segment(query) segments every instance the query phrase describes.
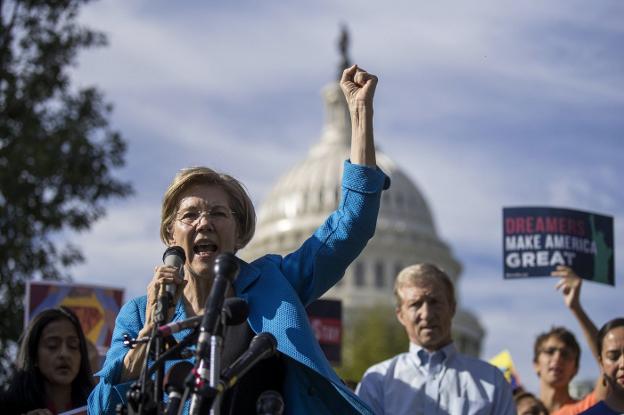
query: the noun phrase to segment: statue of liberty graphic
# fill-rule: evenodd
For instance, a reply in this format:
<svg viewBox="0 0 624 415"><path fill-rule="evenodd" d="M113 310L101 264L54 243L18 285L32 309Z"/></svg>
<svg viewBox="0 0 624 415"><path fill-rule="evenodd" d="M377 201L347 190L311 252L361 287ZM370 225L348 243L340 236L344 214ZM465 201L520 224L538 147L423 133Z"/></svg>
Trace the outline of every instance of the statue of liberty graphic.
<svg viewBox="0 0 624 415"><path fill-rule="evenodd" d="M591 234L596 247L596 253L594 259L594 268L593 266L594 281L614 285L613 277L610 274L610 265L613 254L613 249L609 247L606 241L604 232L596 230L594 215L590 215Z"/></svg>

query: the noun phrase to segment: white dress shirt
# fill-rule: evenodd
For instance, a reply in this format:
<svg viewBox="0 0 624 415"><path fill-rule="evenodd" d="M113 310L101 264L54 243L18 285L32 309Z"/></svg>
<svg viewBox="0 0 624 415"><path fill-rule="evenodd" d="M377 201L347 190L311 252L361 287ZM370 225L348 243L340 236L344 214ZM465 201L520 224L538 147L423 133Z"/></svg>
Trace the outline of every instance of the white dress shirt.
<svg viewBox="0 0 624 415"><path fill-rule="evenodd" d="M395 415L486 415L516 415L510 386L499 369L481 360L460 354L452 343L439 350L431 353L419 346L411 343L409 351L377 364L367 370L356 390L356 394L369 404L376 414Z"/></svg>

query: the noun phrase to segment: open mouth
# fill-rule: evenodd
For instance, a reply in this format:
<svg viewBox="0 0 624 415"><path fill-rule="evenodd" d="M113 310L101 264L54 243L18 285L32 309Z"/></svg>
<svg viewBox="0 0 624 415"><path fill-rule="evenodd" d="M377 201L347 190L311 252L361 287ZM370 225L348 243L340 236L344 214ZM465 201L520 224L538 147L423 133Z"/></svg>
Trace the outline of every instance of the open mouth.
<svg viewBox="0 0 624 415"><path fill-rule="evenodd" d="M193 250L194 254L200 257L209 257L213 255L217 250L218 249L217 245L209 242L202 242L195 245L194 244Z"/></svg>

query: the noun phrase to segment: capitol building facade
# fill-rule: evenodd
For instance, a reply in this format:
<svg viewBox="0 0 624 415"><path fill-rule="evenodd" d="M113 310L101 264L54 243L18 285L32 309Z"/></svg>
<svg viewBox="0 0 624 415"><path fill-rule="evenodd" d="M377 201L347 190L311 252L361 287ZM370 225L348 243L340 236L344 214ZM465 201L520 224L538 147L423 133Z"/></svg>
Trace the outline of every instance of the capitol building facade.
<svg viewBox="0 0 624 415"><path fill-rule="evenodd" d="M357 307L382 305L394 306L393 285L395 277L403 267L420 262L431 262L443 268L453 280L457 289L462 266L437 234L431 212L424 197L412 181L391 158L377 149L377 164L391 179L391 188L383 192L381 206L375 234L361 254L347 270L343 279L322 297L341 300L348 325L350 311ZM298 248L339 204L343 161L349 158L351 128L347 105L339 86L336 81L323 88L326 117L320 140L312 146L307 157L278 179L259 210L256 232L252 242L239 254L245 259L257 258L268 252L284 255ZM453 324L453 338L459 350L469 355L479 356L484 330L475 316L462 308L459 301ZM458 302L461 297L457 291Z"/></svg>

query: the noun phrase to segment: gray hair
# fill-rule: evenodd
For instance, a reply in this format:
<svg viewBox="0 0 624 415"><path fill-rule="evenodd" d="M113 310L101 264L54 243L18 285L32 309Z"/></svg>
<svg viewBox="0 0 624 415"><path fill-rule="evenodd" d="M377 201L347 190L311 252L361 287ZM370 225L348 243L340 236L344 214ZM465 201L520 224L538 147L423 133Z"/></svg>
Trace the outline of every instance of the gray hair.
<svg viewBox="0 0 624 415"><path fill-rule="evenodd" d="M396 278L394 286L394 292L397 309L401 307L402 300L399 293L399 289L406 286L418 286L429 283L441 282L446 292L446 297L452 308L455 308L456 302L454 287L453 283L449 276L441 269L435 265L430 263L421 263L409 266L400 271Z"/></svg>

